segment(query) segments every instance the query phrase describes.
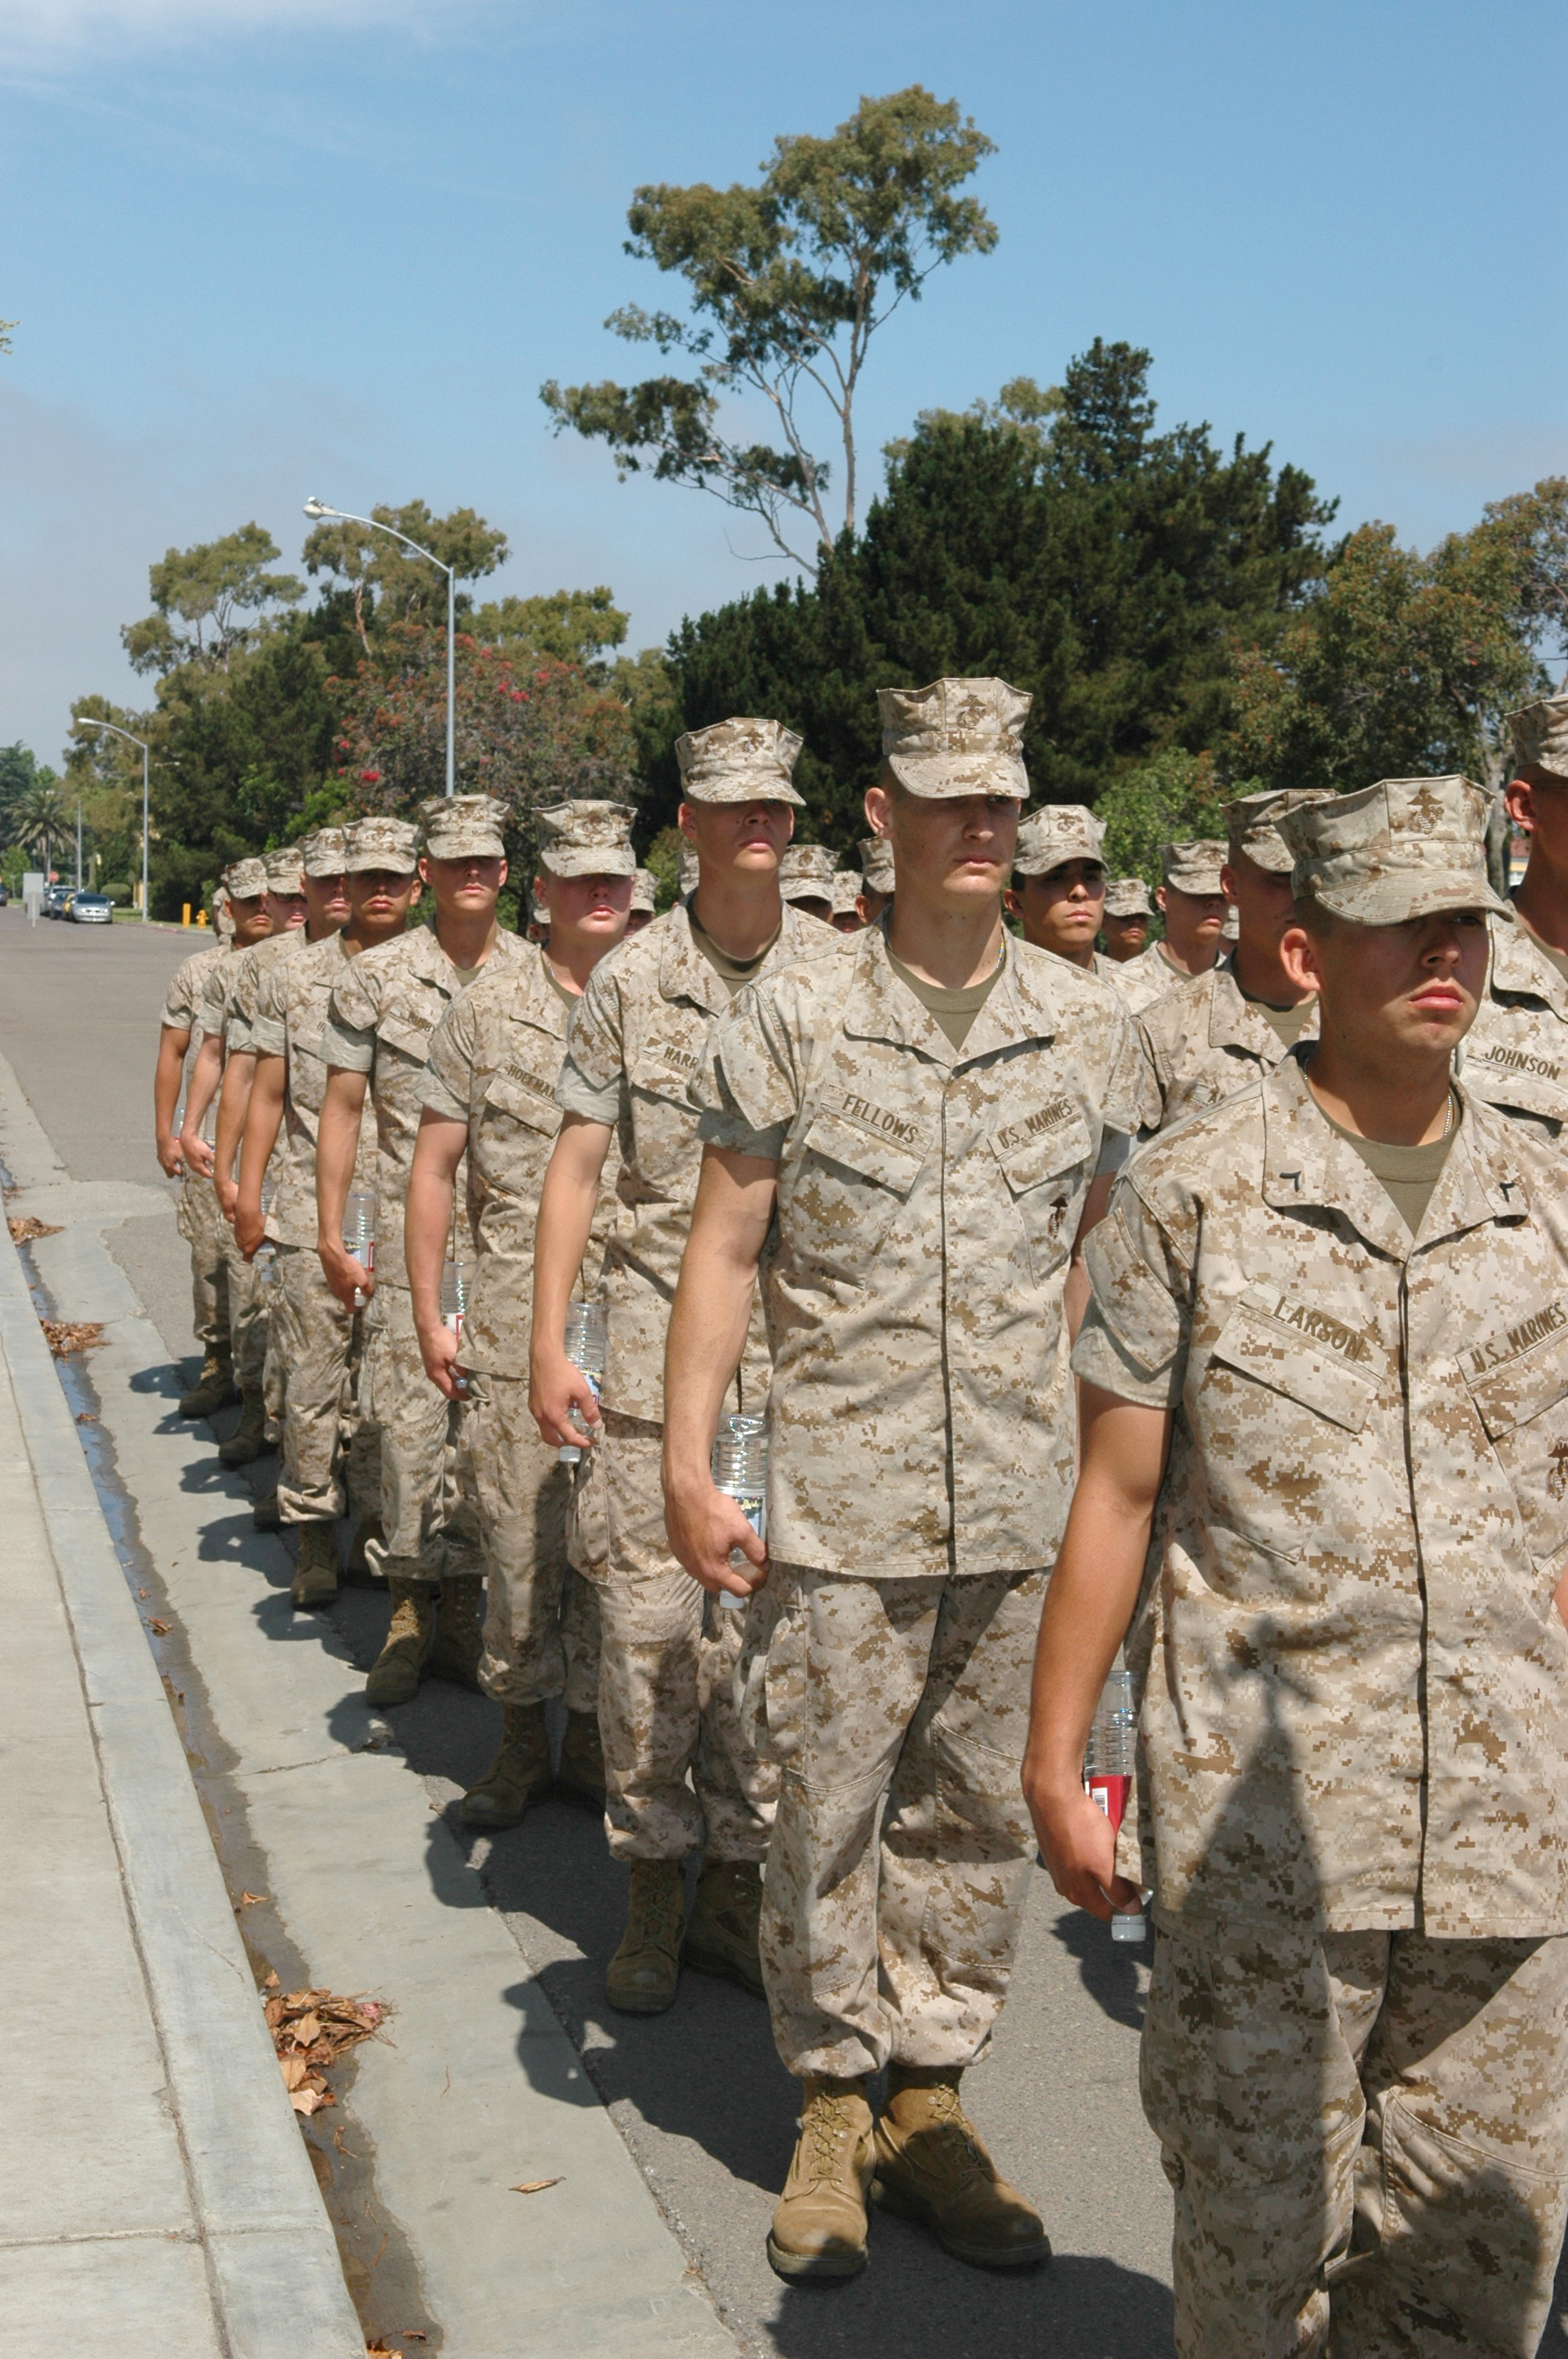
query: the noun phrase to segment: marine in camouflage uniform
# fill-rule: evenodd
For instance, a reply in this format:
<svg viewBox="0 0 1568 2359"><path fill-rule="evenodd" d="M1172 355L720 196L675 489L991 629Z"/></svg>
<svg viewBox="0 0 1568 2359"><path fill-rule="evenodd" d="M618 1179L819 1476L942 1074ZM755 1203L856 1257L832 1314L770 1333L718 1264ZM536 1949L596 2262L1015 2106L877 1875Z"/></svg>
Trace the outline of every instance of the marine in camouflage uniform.
<svg viewBox="0 0 1568 2359"><path fill-rule="evenodd" d="M1176 2343L1183 2359L1256 2359L1260 2353L1406 2354L1411 2359L1529 2359L1545 2323L1568 2198L1568 1644L1554 1600L1568 1556L1568 1224L1557 1149L1459 1087L1444 1147L1394 1151L1432 1158L1413 1203L1374 1174L1375 1143L1329 1123L1294 1056L1133 1157L1086 1250L1094 1299L1074 1356L1078 1375L1119 1398L1171 1415L1173 1433L1129 1655L1141 1703L1140 1809L1117 1843L1120 1875L1153 1891L1158 1938L1142 2050L1142 2097L1175 2192ZM1298 890L1356 928L1487 908L1481 790L1454 778L1397 780L1281 817ZM1098 1526L1085 1541L1103 1586Z"/></svg>
<svg viewBox="0 0 1568 2359"><path fill-rule="evenodd" d="M886 908L893 897L895 875L892 842L886 836L873 836L860 841L858 849L860 859L863 885L858 906L862 923L868 925L874 923Z"/></svg>
<svg viewBox="0 0 1568 2359"><path fill-rule="evenodd" d="M1135 962L1145 946L1152 910L1146 884L1141 877L1110 878L1107 886L1102 924L1106 957L1114 968Z"/></svg>
<svg viewBox="0 0 1568 2359"><path fill-rule="evenodd" d="M604 1432L595 1447L608 1538L608 1577L600 1591L602 1644L599 1703L611 1854L633 1864L627 1936L611 1962L607 1984L616 2006L651 2013L673 2002L683 1938L684 1901L677 1864L697 1849L705 1858L684 1955L705 1970L729 1972L761 1994L753 1927L777 1776L742 1734L733 1700L742 1619L705 1598L668 1550L660 1480L665 1332L702 1162L697 1114L686 1096L714 1017L728 1009L741 977L724 972L686 898L619 949L594 972L575 1012L556 1101L562 1110L611 1128L620 1148L619 1206L604 1267L609 1345L603 1386ZM686 804L802 806L789 777L801 742L773 722L737 718L681 737L676 748ZM831 956L839 938L818 921L781 902L776 937L748 970L760 977L803 955ZM771 1365L760 1303L754 1295L746 1349L729 1389L725 1410L760 1414L767 1397Z"/></svg>
<svg viewBox="0 0 1568 2359"><path fill-rule="evenodd" d="M282 1136L271 1166L277 1177L265 1231L276 1248L277 1275L271 1321L275 1354L287 1368L277 1495L280 1522L299 1528L300 1560L292 1593L297 1605L325 1603L339 1587L335 1520L351 1511L363 1532L373 1531L379 1510L379 1450L373 1429L361 1425L355 1397L363 1349L364 1314L348 1310L330 1289L317 1255L316 1160L318 1122L327 1077L323 1043L331 995L352 954L339 931L271 963L257 990L247 1038L257 1059L280 1058L286 1065ZM307 877L349 874L346 832L328 827L308 839L301 850ZM374 1193L377 1180L375 1124L366 1110L352 1184Z"/></svg>
<svg viewBox="0 0 1568 2359"><path fill-rule="evenodd" d="M1279 964L1278 940L1292 915L1290 884L1292 857L1276 823L1284 812L1327 799L1322 789L1292 789L1239 798L1227 808L1227 877L1233 908L1238 889L1246 895L1237 949L1223 955L1209 971L1176 986L1143 1011L1137 1027L1160 1093L1159 1128L1169 1128L1190 1114L1219 1102L1279 1063L1296 1041L1316 1038L1315 1002L1294 994ZM1247 995L1238 974L1256 971L1266 983L1266 991ZM1260 930L1252 932L1251 911L1256 910Z"/></svg>
<svg viewBox="0 0 1568 2359"><path fill-rule="evenodd" d="M1015 884L1003 897L1010 913L1019 919L1026 940L1108 981L1118 977L1118 968L1094 947L1105 900L1104 826L1086 806L1045 805L1020 822L1012 872ZM1077 877L1061 882L1055 911L1048 913L1026 882L1021 889L1016 880L1049 879L1071 866L1078 868ZM1060 922L1065 912L1070 917L1065 929Z"/></svg>
<svg viewBox="0 0 1568 2359"><path fill-rule="evenodd" d="M1193 938L1187 964L1176 963L1174 940L1151 942L1136 958L1121 962L1108 962L1108 971L1130 1011L1138 1014L1191 976L1211 968L1220 951L1225 907L1220 879L1227 846L1217 839L1170 842L1162 848L1162 882L1155 897L1166 919L1168 938L1173 927Z"/></svg>
<svg viewBox="0 0 1568 2359"><path fill-rule="evenodd" d="M892 2066L889 2108L876 2132L877 2183L888 2203L928 2221L952 2252L986 2266L1022 2266L1049 2253L1038 2216L993 2173L958 2105L959 2074L983 2053L1004 2000L1034 1851L1018 1781L1034 1632L1073 1479L1076 1432L1064 1297L1071 1251L1112 1134L1122 1147L1146 1114L1143 1071L1125 1009L1093 976L1006 933L996 908L1000 965L968 994L928 994L894 960L881 925L758 982L716 1026L691 1091L705 1143L776 1167L776 1213L762 1267L774 1358L767 1485L768 1581L751 1608L745 1694L783 1774L762 1904L762 1956L775 2038L785 2066L806 2083L801 2142L768 2246L781 2275L847 2275L864 2264L864 2215L843 2160L846 2139L870 2135L864 2077ZM1028 795L1019 741L1030 699L996 679L881 692L888 768L908 797L942 801Z"/></svg>
<svg viewBox="0 0 1568 2359"><path fill-rule="evenodd" d="M1568 934L1568 695L1539 701L1510 716L1517 777L1507 791L1512 816L1531 836L1530 859L1518 895L1516 924L1493 918L1491 957L1485 996L1461 1051L1460 1071L1468 1091L1557 1140L1568 1120L1568 954L1532 929L1537 924L1563 940Z"/></svg>
<svg viewBox="0 0 1568 2359"><path fill-rule="evenodd" d="M230 1325L231 1359L235 1381L243 1397L262 1404L266 1347L265 1309L254 1286L251 1266L241 1254L216 1195L215 1178L202 1182L212 1201L213 1232L221 1256ZM221 1060L227 1056L227 1037L241 966L251 953L248 950L211 964L205 973L196 1027L204 1041L213 1042ZM248 900L267 891L266 868L260 859L251 859L233 864L225 875L232 897ZM203 1114L201 1128L216 1130L216 1103L212 1103L211 1122ZM260 950L280 937L268 937L267 941L250 946Z"/></svg>
<svg viewBox="0 0 1568 2359"><path fill-rule="evenodd" d="M483 976L449 1008L434 1035L424 1090L425 1122L453 1125L449 1159L465 1147L474 1256L456 1361L467 1378L459 1470L476 1517L485 1563L487 1610L479 1685L504 1709L501 1753L461 1805L466 1823L492 1827L516 1823L530 1803L550 1793L604 1808L603 1772L598 1729L600 1616L595 1586L568 1562L568 1534L575 1473L543 1439L528 1408L528 1336L535 1241L543 1179L562 1118L554 1098L577 998L541 946L502 976ZM551 879L600 878L601 951L620 940L634 864L628 807L601 799L569 801L535 812L542 865ZM615 1159L607 1159L579 1291L595 1296L614 1206ZM553 1778L544 1704L560 1698L568 1714L559 1776Z"/></svg>
<svg viewBox="0 0 1568 2359"><path fill-rule="evenodd" d="M235 1396L227 1295L227 1272L219 1233L221 1218L211 1180L187 1168L181 1180L177 1212L178 1233L190 1248L194 1337L202 1349L203 1365L196 1385L180 1401L182 1416L204 1416L224 1405ZM200 1014L207 973L232 954L228 944L219 940L184 960L169 982L160 1019L162 1031L182 1045L187 1086L192 1058L201 1040ZM211 1146L213 1118L210 1108L201 1124L201 1137Z"/></svg>
<svg viewBox="0 0 1568 2359"><path fill-rule="evenodd" d="M444 1015L475 976L454 966L432 926L423 924L362 951L333 986L320 1054L326 1066L365 1077L378 1136L374 1277L360 1400L361 1417L379 1429L382 1539L371 1541L366 1555L392 1589L395 1609L389 1640L367 1680L366 1695L377 1704L407 1701L425 1669L472 1683L477 1663L482 1562L472 1515L460 1495L457 1476L458 1408L429 1384L415 1332L403 1247L404 1201L422 1108L430 1041ZM503 807L489 797L433 798L421 807L426 851L434 861L503 858ZM362 865L407 872L414 856L406 822L367 820L357 824L349 855ZM519 969L528 951L516 934L498 932L481 972L493 978Z"/></svg>
<svg viewBox="0 0 1568 2359"><path fill-rule="evenodd" d="M242 1395L242 1416L233 1432L220 1445L218 1455L222 1463L235 1467L253 1462L278 1441L284 1410L286 1364L275 1347L267 1295L235 1237L232 1218L222 1214L223 1248L231 1303L239 1297L246 1341L244 1360L236 1351L236 1374ZM232 967L214 971L223 980L209 994L204 1020L221 989L224 1071L215 1135L219 1167L224 1163L236 1087L247 1100L255 1055L252 1033L261 991L273 968L307 947L305 925L292 925L242 952ZM293 844L266 853L263 860L269 898L297 900L301 893L301 847ZM232 1180L233 1174L219 1168L213 1179ZM244 1126L243 1103L234 1148ZM243 1077L233 1070L236 1059L245 1060ZM275 1161L268 1179L276 1183L277 1166Z"/></svg>

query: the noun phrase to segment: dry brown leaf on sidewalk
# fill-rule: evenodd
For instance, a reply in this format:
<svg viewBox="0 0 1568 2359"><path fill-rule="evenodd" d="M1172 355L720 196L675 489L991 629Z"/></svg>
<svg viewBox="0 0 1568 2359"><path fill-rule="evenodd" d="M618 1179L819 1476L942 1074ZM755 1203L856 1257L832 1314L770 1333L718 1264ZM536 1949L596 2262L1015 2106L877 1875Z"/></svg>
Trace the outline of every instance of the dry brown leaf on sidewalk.
<svg viewBox="0 0 1568 2359"><path fill-rule="evenodd" d="M273 1972L264 1986L275 1992L264 1999L264 2017L271 2034L293 2110L306 2116L338 2103L322 2074L359 2042L378 2035L387 2013L381 2002L343 1997L323 1988L301 1990L283 1995L275 1995L278 1977ZM243 1892L238 1908L265 1897Z"/></svg>
<svg viewBox="0 0 1568 2359"><path fill-rule="evenodd" d="M509 2190L528 2194L542 2191L562 2182L562 2177L558 2176L519 2183L513 2186Z"/></svg>
<svg viewBox="0 0 1568 2359"><path fill-rule="evenodd" d="M153 1634L159 1636L166 1636L171 1633L172 1625L168 1621L154 1616L149 1622L148 1626Z"/></svg>
<svg viewBox="0 0 1568 2359"><path fill-rule="evenodd" d="M46 1223L32 1216L8 1218L7 1225L12 1239L17 1245L62 1232L59 1225Z"/></svg>
<svg viewBox="0 0 1568 2359"><path fill-rule="evenodd" d="M40 1324L52 1354L57 1357L69 1356L102 1344L103 1341L103 1322L77 1321L60 1321L40 1319Z"/></svg>
<svg viewBox="0 0 1568 2359"><path fill-rule="evenodd" d="M263 1987L269 1990L276 1990L279 1985L279 1978L275 1969L268 1973L265 1980Z"/></svg>
<svg viewBox="0 0 1568 2359"><path fill-rule="evenodd" d="M248 1906L260 1904L265 1901L266 1896L255 1894L243 1889L236 1906L242 1908Z"/></svg>

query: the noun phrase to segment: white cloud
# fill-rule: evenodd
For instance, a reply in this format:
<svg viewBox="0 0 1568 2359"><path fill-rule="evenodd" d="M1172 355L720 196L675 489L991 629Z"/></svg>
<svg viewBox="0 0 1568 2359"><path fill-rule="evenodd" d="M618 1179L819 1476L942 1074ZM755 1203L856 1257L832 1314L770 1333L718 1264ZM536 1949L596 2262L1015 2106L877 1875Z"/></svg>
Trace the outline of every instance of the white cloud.
<svg viewBox="0 0 1568 2359"><path fill-rule="evenodd" d="M14 61L95 61L107 52L135 48L167 47L274 31L335 31L393 27L415 34L446 30L458 15L462 0L0 0L0 56Z"/></svg>

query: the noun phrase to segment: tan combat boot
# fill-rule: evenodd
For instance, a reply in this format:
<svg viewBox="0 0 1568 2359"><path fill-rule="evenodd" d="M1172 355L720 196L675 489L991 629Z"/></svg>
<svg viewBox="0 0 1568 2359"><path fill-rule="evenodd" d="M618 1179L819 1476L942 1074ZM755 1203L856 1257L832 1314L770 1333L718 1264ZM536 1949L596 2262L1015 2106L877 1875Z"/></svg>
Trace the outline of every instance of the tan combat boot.
<svg viewBox="0 0 1568 2359"><path fill-rule="evenodd" d="M209 1416L240 1397L234 1380L232 1356L228 1350L215 1347L207 1353L195 1386L183 1395L177 1405L181 1418L195 1419Z"/></svg>
<svg viewBox="0 0 1568 2359"><path fill-rule="evenodd" d="M966 2262L990 2268L1022 2267L1048 2260L1052 2251L1040 2217L999 2175L960 2103L958 2068L921 2069L890 2066L887 2100L875 2131L875 2173L870 2193L880 2207L931 2228L945 2251Z"/></svg>
<svg viewBox="0 0 1568 2359"><path fill-rule="evenodd" d="M465 1824L484 1829L503 1829L518 1823L529 1807L548 1796L553 1784L545 1707L543 1703L503 1707L503 1731L501 1750L481 1779L464 1797L459 1813Z"/></svg>
<svg viewBox="0 0 1568 2359"><path fill-rule="evenodd" d="M437 1612L434 1640L427 1665L430 1674L477 1690L479 1666L481 1654L484 1611L483 1582L478 1575L448 1576L442 1579Z"/></svg>
<svg viewBox="0 0 1568 2359"><path fill-rule="evenodd" d="M568 1711L556 1784L556 1799L602 1813L606 1801L604 1761L596 1713Z"/></svg>
<svg viewBox="0 0 1568 2359"><path fill-rule="evenodd" d="M872 2121L863 2079L834 2080L807 2076L804 2081L798 2138L785 2186L773 2213L766 2248L771 2267L784 2278L846 2279L863 2271L868 2259L866 2190L874 2166Z"/></svg>
<svg viewBox="0 0 1568 2359"><path fill-rule="evenodd" d="M253 1507L253 1526L259 1531L279 1532L283 1527L278 1500L277 1486L276 1482L265 1495L256 1500Z"/></svg>
<svg viewBox="0 0 1568 2359"><path fill-rule="evenodd" d="M332 1520L313 1520L298 1525L299 1549L290 1593L292 1605L303 1610L330 1603L338 1593L340 1575L335 1525Z"/></svg>
<svg viewBox="0 0 1568 2359"><path fill-rule="evenodd" d="M431 1649L435 1625L435 1594L427 1585L394 1579L389 1582L394 1608L386 1642L366 1679L366 1700L375 1706L389 1706L407 1702L416 1695Z"/></svg>
<svg viewBox="0 0 1568 2359"><path fill-rule="evenodd" d="M633 1862L626 1930L606 1973L606 1995L611 2004L621 2011L652 2015L668 2009L676 1995L685 1915L682 1867L678 1860L636 1861Z"/></svg>
<svg viewBox="0 0 1568 2359"><path fill-rule="evenodd" d="M258 1389L255 1393L243 1395L241 1418L232 1433L220 1444L217 1455L224 1466L238 1467L251 1463L265 1455L271 1446L266 1438L266 1414L264 1397Z"/></svg>
<svg viewBox="0 0 1568 2359"><path fill-rule="evenodd" d="M687 1930L684 1962L700 1973L731 1979L758 1998L765 1995L757 1947L762 1871L756 1863L708 1861L702 1864Z"/></svg>

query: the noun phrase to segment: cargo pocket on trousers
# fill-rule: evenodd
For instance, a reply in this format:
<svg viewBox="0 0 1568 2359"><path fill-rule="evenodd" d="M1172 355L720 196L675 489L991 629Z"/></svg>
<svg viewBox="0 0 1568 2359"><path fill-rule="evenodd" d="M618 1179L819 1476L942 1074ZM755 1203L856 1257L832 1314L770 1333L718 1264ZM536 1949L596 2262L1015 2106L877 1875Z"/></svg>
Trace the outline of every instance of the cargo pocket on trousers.
<svg viewBox="0 0 1568 2359"><path fill-rule="evenodd" d="M779 1599L770 1616L752 1608L753 1629L747 1632L747 1656L742 1658L741 1679L745 1707L742 1723L745 1738L758 1756L784 1767L799 1767L805 1733L807 1636L805 1607L796 1600ZM750 1670L748 1658L756 1665Z"/></svg>
<svg viewBox="0 0 1568 2359"><path fill-rule="evenodd" d="M1382 2261L1416 2288L1429 2288L1444 2311L1458 2315L1459 2341L1469 2359L1489 2359L1532 2347L1546 2318L1562 2234L1563 2187L1558 2179L1526 2169L1510 2158L1438 2129L1397 2100L1383 2112L1380 2227ZM1528 2333L1522 2330L1533 2315L1538 2322Z"/></svg>

